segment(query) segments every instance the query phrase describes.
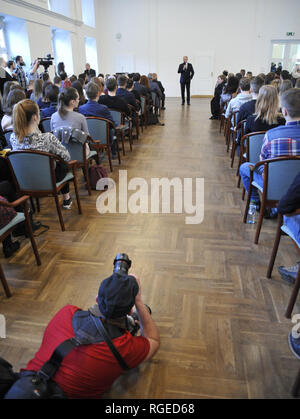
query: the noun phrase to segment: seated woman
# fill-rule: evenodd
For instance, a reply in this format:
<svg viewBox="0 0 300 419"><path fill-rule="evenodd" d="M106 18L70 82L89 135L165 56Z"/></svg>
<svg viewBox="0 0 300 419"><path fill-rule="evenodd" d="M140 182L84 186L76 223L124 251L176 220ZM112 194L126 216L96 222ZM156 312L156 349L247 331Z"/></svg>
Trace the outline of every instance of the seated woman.
<svg viewBox="0 0 300 419"><path fill-rule="evenodd" d="M40 122L40 113L39 108L35 102L26 99L15 105L13 112L13 132L10 138L13 150L34 150L52 153L62 158L66 162L70 161L70 154L66 149L51 132L41 133L38 127ZM55 175L56 173L56 181L59 182L64 179L68 171L68 166L56 161ZM63 209L70 209L72 204L72 199L69 193L69 183L60 190L63 195Z"/></svg>
<svg viewBox="0 0 300 419"><path fill-rule="evenodd" d="M211 120L215 119L219 119L220 107L220 100L223 89L226 83L226 78L223 74L218 77L217 82L214 93L214 96L211 102L211 112L212 116L210 118Z"/></svg>
<svg viewBox="0 0 300 419"><path fill-rule="evenodd" d="M36 102L39 107L40 110L44 109L50 106L50 102L46 96L46 88L52 83L49 81L45 81L42 86L42 94Z"/></svg>
<svg viewBox="0 0 300 419"><path fill-rule="evenodd" d="M41 118L47 118L52 116L57 110L57 105L59 92L59 88L56 85L52 84L47 85L47 86L45 90L45 94L46 98L50 105L47 107L41 110Z"/></svg>
<svg viewBox="0 0 300 419"><path fill-rule="evenodd" d="M72 87L76 89L79 95L79 106L81 106L85 104L86 103L86 99L84 93L82 85L78 80L77 80L72 83Z"/></svg>
<svg viewBox="0 0 300 419"><path fill-rule="evenodd" d="M34 81L34 86L33 91L30 96L30 100L32 100L36 102L42 97L43 93L43 81L40 79L38 79Z"/></svg>
<svg viewBox="0 0 300 419"><path fill-rule="evenodd" d="M248 116L245 128L245 134L262 131L267 131L280 125L285 125L285 120L279 112L279 100L277 90L274 86L270 85L265 85L260 88L258 97L256 103L255 114Z"/></svg>
<svg viewBox="0 0 300 419"><path fill-rule="evenodd" d="M2 119L1 122L1 126L3 131L9 130L13 130L13 109L15 105L16 104L21 101L27 98L26 97L24 90L18 89L14 89L12 90L11 90L7 97L6 104L4 110L5 114Z"/></svg>
<svg viewBox="0 0 300 419"><path fill-rule="evenodd" d="M74 109L78 108L79 104L79 95L76 89L72 87L65 89L59 94L58 101L58 110L51 117L51 131L63 127L70 128L75 128L83 131L88 134L89 133L87 124L86 119L83 115L77 112L74 112Z"/></svg>
<svg viewBox="0 0 300 419"><path fill-rule="evenodd" d="M233 98L237 95L237 91L239 87L239 81L237 77L229 75L227 84L223 87L223 90L220 96L220 107L221 107L226 103L227 103Z"/></svg>

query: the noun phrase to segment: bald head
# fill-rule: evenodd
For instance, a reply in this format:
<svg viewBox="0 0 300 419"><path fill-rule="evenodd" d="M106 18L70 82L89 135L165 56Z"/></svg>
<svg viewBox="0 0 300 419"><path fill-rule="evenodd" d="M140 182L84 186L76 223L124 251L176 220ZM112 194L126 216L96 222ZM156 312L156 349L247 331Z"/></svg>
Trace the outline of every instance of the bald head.
<svg viewBox="0 0 300 419"><path fill-rule="evenodd" d="M184 63L187 63L188 62L188 58L189 57L185 56L183 58Z"/></svg>

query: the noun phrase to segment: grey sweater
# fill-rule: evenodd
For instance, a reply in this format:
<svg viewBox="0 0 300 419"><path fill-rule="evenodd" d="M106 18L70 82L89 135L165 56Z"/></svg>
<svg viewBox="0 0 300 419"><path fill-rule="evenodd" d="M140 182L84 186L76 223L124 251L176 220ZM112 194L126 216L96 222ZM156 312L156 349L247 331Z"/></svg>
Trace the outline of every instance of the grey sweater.
<svg viewBox="0 0 300 419"><path fill-rule="evenodd" d="M85 133L89 134L86 118L81 114L73 111L74 112L68 112L66 116L62 119L58 112L56 112L51 116L51 120L50 124L51 128L51 132L58 128L62 127L67 128L72 127L70 128L75 128L85 132Z"/></svg>

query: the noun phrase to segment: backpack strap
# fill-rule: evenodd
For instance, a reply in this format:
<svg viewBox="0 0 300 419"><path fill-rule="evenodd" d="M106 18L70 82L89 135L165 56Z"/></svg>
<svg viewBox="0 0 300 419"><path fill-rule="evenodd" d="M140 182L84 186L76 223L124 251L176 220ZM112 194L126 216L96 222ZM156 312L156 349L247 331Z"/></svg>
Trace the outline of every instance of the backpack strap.
<svg viewBox="0 0 300 419"><path fill-rule="evenodd" d="M129 370L130 368L129 367L119 352L116 348L109 336L100 318L98 317L94 317L92 314L91 316L97 329L104 339L109 348L119 363L123 370Z"/></svg>
<svg viewBox="0 0 300 419"><path fill-rule="evenodd" d="M50 359L44 364L38 372L39 377L43 378L45 380L50 380L54 375L60 366L65 356L66 356L76 347L80 346L82 344L73 338L63 341L57 348L56 348L52 354Z"/></svg>

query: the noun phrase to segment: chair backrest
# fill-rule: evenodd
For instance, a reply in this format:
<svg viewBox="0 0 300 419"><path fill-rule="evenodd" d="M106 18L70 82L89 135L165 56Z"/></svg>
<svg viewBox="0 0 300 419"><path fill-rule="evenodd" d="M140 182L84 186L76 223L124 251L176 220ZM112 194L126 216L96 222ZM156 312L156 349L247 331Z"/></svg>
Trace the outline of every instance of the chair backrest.
<svg viewBox="0 0 300 419"><path fill-rule="evenodd" d="M272 200L276 201L281 199L283 195L287 192L290 186L294 180L296 176L300 171L300 157L293 159L288 157L283 160L279 160L268 164L268 181L267 200Z"/></svg>
<svg viewBox="0 0 300 419"><path fill-rule="evenodd" d="M255 164L255 163L259 162L259 158L261 153L261 150L263 143L265 135L265 132L260 132L258 133L251 133L248 137L248 147L247 160L250 162Z"/></svg>
<svg viewBox="0 0 300 419"><path fill-rule="evenodd" d="M50 159L49 155L35 151L16 151L10 153L7 155L20 190L23 192L30 191L53 191L53 186L51 172Z"/></svg>
<svg viewBox="0 0 300 419"><path fill-rule="evenodd" d="M108 134L109 130L108 128L109 122L103 119L94 117L86 117L89 133L93 140L99 140L101 144L108 144L109 142Z"/></svg>
<svg viewBox="0 0 300 419"><path fill-rule="evenodd" d="M42 130L44 133L49 132L51 132L50 121L51 123L51 118L45 118L40 121L40 122L42 129Z"/></svg>
<svg viewBox="0 0 300 419"><path fill-rule="evenodd" d="M62 142L63 146L67 149L71 157L71 160L78 160L76 161L80 164L84 163L84 149L86 145L86 143L83 144L78 142L72 141L70 141L67 143Z"/></svg>
<svg viewBox="0 0 300 419"><path fill-rule="evenodd" d="M11 134L14 132L11 130L6 130L8 131L4 131L4 134L6 142L8 148L12 149L12 146L10 140Z"/></svg>
<svg viewBox="0 0 300 419"><path fill-rule="evenodd" d="M143 115L145 111L146 98L143 96L141 96L141 108Z"/></svg>
<svg viewBox="0 0 300 419"><path fill-rule="evenodd" d="M118 126L122 124L122 112L114 109L109 109L112 115L113 119Z"/></svg>

